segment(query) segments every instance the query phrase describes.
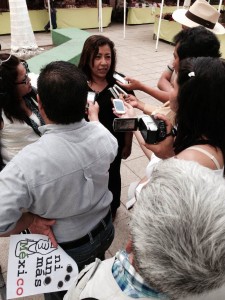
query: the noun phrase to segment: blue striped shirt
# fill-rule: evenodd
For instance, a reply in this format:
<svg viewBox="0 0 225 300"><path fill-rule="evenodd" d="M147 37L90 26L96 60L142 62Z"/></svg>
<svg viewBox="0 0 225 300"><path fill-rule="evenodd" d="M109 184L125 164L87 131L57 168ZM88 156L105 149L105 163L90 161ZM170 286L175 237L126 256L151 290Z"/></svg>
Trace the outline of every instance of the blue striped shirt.
<svg viewBox="0 0 225 300"><path fill-rule="evenodd" d="M150 297L158 299L166 299L165 296L154 290L147 284L145 283L143 278L139 275L132 265L130 264L128 255L126 251L122 249L122 251L117 252L115 261L112 268L112 273L114 277L114 278L122 291L127 295L133 298L150 298Z"/></svg>

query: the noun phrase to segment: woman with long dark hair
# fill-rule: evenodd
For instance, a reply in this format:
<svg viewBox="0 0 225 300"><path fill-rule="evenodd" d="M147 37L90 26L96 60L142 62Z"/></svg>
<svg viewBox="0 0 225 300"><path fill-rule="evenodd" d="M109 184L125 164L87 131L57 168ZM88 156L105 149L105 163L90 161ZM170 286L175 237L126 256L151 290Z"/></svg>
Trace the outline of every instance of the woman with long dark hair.
<svg viewBox="0 0 225 300"><path fill-rule="evenodd" d="M40 133L38 129L39 125L45 125L39 113L36 98L36 94L31 85L28 75L27 64L22 61L18 58L12 55L4 53L6 54L0 54L0 99L1 121L0 139L1 151L1 156L3 164L7 164L21 149L27 145L36 141L40 137Z"/></svg>
<svg viewBox="0 0 225 300"><path fill-rule="evenodd" d="M120 172L121 158L125 159L131 154L132 137L132 133L122 133L114 132L113 127L113 121L116 117L113 113L112 95L109 88L118 83L113 77L116 67L116 51L113 42L107 37L100 35L92 35L85 41L81 55L80 61L78 67L86 74L89 87L89 91L96 92L96 100L99 105L99 120L117 139L119 147L118 149L118 153L114 161L111 165L109 171L109 189L113 195L113 199L111 205L112 216L115 217L117 209L120 205L121 187L121 177Z"/></svg>
<svg viewBox="0 0 225 300"><path fill-rule="evenodd" d="M170 106L176 113L177 134L175 138L169 136L157 145L145 145L150 149L159 157L164 158L175 156L180 159L193 160L210 169L222 176L224 172L225 148L225 62L221 59L208 57L187 58L180 62L178 77L170 96ZM167 125L167 132L170 133L172 126L166 118L161 115L157 118L164 119Z"/></svg>

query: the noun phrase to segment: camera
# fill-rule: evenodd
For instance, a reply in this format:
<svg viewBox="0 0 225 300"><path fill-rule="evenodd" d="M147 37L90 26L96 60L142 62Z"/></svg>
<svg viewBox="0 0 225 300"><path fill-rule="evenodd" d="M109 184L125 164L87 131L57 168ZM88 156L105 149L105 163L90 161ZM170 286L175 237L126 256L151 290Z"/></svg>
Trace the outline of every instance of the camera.
<svg viewBox="0 0 225 300"><path fill-rule="evenodd" d="M163 140L167 137L166 125L164 121L162 120L156 119L152 116L147 115L143 115L136 118L115 118L113 123L113 127L115 132L121 132L134 131L139 130L141 133L146 143L151 144L155 144Z"/></svg>

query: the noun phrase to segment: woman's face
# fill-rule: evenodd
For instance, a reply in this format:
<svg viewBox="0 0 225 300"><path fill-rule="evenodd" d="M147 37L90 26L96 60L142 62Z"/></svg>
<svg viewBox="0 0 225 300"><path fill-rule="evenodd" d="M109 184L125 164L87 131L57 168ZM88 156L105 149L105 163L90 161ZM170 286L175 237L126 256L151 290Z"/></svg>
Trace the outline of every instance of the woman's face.
<svg viewBox="0 0 225 300"><path fill-rule="evenodd" d="M92 77L103 78L105 78L111 66L111 50L109 46L107 45L103 45L105 46L100 46L98 52L97 56L94 58L93 65L91 64L90 66L92 74Z"/></svg>
<svg viewBox="0 0 225 300"><path fill-rule="evenodd" d="M173 67L176 73L178 72L179 66L179 57L177 53L177 51L178 45L176 45L174 49L174 53L173 54L174 58L173 63Z"/></svg>
<svg viewBox="0 0 225 300"><path fill-rule="evenodd" d="M23 97L24 96L30 92L31 92L32 88L31 86L30 79L27 74L26 70L22 63L20 63L17 68L17 72L18 74L16 82L17 90L19 97Z"/></svg>
<svg viewBox="0 0 225 300"><path fill-rule="evenodd" d="M174 85L172 89L171 90L169 98L170 102L170 108L175 112L176 112L178 107L177 100L178 90L179 86L178 88L177 77L174 81Z"/></svg>

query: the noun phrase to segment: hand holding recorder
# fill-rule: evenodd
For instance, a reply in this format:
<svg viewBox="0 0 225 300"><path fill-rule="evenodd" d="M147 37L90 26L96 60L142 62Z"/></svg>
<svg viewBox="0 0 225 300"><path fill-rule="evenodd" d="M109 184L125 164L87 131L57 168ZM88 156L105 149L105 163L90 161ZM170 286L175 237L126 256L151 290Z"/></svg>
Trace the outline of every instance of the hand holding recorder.
<svg viewBox="0 0 225 300"><path fill-rule="evenodd" d="M176 129L172 126L170 122L164 115L158 114L154 117L157 118L165 123L166 129L166 135L164 139L159 143L154 144L146 142L145 147L153 152L158 157L162 159L166 159L174 156L175 155L173 147L174 142L174 138L176 135Z"/></svg>
<svg viewBox="0 0 225 300"><path fill-rule="evenodd" d="M113 75L114 78L118 81L120 82L118 83L127 84L128 84L128 82L125 78L125 77L122 76L115 72Z"/></svg>
<svg viewBox="0 0 225 300"><path fill-rule="evenodd" d="M113 78L117 79L122 87L128 90L142 90L142 83L139 81L133 78L127 77L123 78L123 77L119 79L118 75L118 73L116 77Z"/></svg>
<svg viewBox="0 0 225 300"><path fill-rule="evenodd" d="M89 121L99 121L98 115L99 111L99 106L97 102L89 101L88 102L88 107L87 112Z"/></svg>
<svg viewBox="0 0 225 300"><path fill-rule="evenodd" d="M116 84L114 84L114 86L108 89L111 93L114 99L120 98L121 93L124 98L125 98L129 96L123 89Z"/></svg>
<svg viewBox="0 0 225 300"><path fill-rule="evenodd" d="M112 102L113 100L114 112L119 115L124 114L125 114L126 111L123 100L119 99L119 98L121 94L126 97L128 97L128 94L121 88L117 85L115 84L113 87L109 88L109 90L111 93L114 99L113 98Z"/></svg>
<svg viewBox="0 0 225 300"><path fill-rule="evenodd" d="M92 91L88 91L87 100L88 103L89 101L93 103L95 103L96 97L96 93Z"/></svg>
<svg viewBox="0 0 225 300"><path fill-rule="evenodd" d="M123 100L119 99L113 99L112 102L113 100L114 109L116 113L117 114L122 115L120 114L125 114L126 112L126 111Z"/></svg>
<svg viewBox="0 0 225 300"><path fill-rule="evenodd" d="M113 111L116 116L120 118L135 118L136 116L136 114L134 108L129 104L125 102L123 102L125 110L125 113L123 114L118 114L115 109L114 107L113 110Z"/></svg>
<svg viewBox="0 0 225 300"><path fill-rule="evenodd" d="M141 133L146 143L151 144L155 144L163 140L168 136L167 133L166 124L163 120L157 119L156 119L152 116L146 115L142 115L137 118L115 118L113 124L114 131L118 132L129 131L134 131L139 130Z"/></svg>
<svg viewBox="0 0 225 300"><path fill-rule="evenodd" d="M160 115L156 116L142 115L137 118L134 111L133 107L128 103L124 103L125 105L125 114L121 115L117 114L119 118L114 119L113 127L115 131L124 131L126 132L139 130L147 145L148 144L156 144L162 141L168 137L168 136L172 136L172 141L176 133L176 131L165 117ZM153 149L148 148L151 150Z"/></svg>
<svg viewBox="0 0 225 300"><path fill-rule="evenodd" d="M132 107L137 108L143 111L144 111L144 107L145 103L144 103L134 96L135 95L129 94L128 97L127 97L124 99L126 103L129 103Z"/></svg>

